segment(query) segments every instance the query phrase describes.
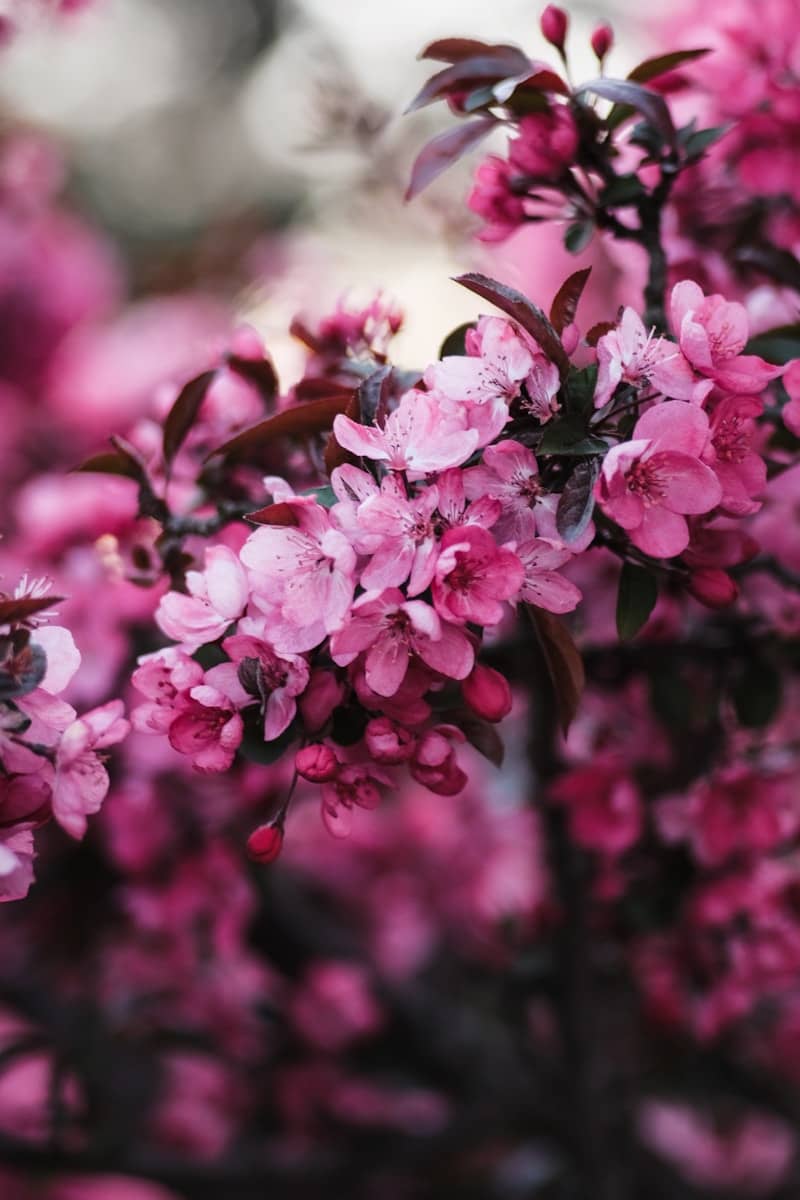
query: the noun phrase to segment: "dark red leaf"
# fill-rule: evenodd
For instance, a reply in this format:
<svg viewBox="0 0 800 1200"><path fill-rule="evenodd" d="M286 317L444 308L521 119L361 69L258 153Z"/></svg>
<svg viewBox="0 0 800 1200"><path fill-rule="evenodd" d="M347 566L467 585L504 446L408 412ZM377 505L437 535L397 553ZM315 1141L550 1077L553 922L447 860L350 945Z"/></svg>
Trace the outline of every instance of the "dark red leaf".
<svg viewBox="0 0 800 1200"><path fill-rule="evenodd" d="M285 437L296 437L307 438L331 428L335 416L346 410L349 398L344 396L334 396L296 405L284 410L245 430L216 449L209 456L221 455L230 460L245 460L258 455L265 447L278 438Z"/></svg>
<svg viewBox="0 0 800 1200"><path fill-rule="evenodd" d="M544 312L518 291L479 273L469 273L455 278L456 282L495 305L520 324L535 340L545 354L557 365L562 379L566 378L569 368L569 360L558 335Z"/></svg>
<svg viewBox="0 0 800 1200"><path fill-rule="evenodd" d="M549 314L552 325L559 334L574 321L578 304L591 272L591 266L572 273L560 287L552 303Z"/></svg>
<svg viewBox="0 0 800 1200"><path fill-rule="evenodd" d="M0 625L13 624L25 621L31 617L54 606L62 601L64 597L48 595L39 597L25 596L17 598L11 597L0 600Z"/></svg>
<svg viewBox="0 0 800 1200"><path fill-rule="evenodd" d="M343 384L324 378L311 377L300 380L294 389L294 394L297 399L304 402L322 399L332 399L336 397L341 397L347 400L354 394L353 386Z"/></svg>
<svg viewBox="0 0 800 1200"><path fill-rule="evenodd" d="M277 376L273 365L269 359L249 359L234 355L229 355L226 361L231 369L258 389L266 406L272 403L276 397L279 389Z"/></svg>
<svg viewBox="0 0 800 1200"><path fill-rule="evenodd" d="M445 170L482 141L497 124L493 117L482 117L477 119L458 125L436 136L424 146L417 156L413 165L409 184L405 194L405 200L409 201L419 194Z"/></svg>
<svg viewBox="0 0 800 1200"><path fill-rule="evenodd" d="M600 78L583 85L577 90L576 95L589 92L622 106L638 111L660 134L665 142L673 148L676 144L676 132L668 106L662 96L638 83L627 80Z"/></svg>
<svg viewBox="0 0 800 1200"><path fill-rule="evenodd" d="M349 463L355 464L358 458L341 446L331 432L324 453L324 461L326 470L330 476L336 467ZM345 410L345 415L357 422L361 422L361 408L360 403L361 387L351 394L350 400Z"/></svg>
<svg viewBox="0 0 800 1200"><path fill-rule="evenodd" d="M515 52L518 48L505 44L491 44L472 39L455 37L440 39L433 42L420 52L418 58L454 63L473 57L479 56L505 55L509 52Z"/></svg>
<svg viewBox="0 0 800 1200"><path fill-rule="evenodd" d="M481 82L494 82L515 77L524 78L537 66L517 47L505 47L503 53L484 55L480 54L464 59L438 72L429 79L405 111L413 112L452 93L468 90L471 85Z"/></svg>
<svg viewBox="0 0 800 1200"><path fill-rule="evenodd" d="M598 322L598 323L591 327L585 336L585 341L591 346L596 346L600 338L618 327L611 321Z"/></svg>
<svg viewBox="0 0 800 1200"><path fill-rule="evenodd" d="M637 65L627 76L628 80L638 83L646 83L655 78L668 72L685 63L696 60L710 53L709 47L691 50L680 50L650 58Z"/></svg>
<svg viewBox="0 0 800 1200"><path fill-rule="evenodd" d="M577 712L585 685L585 672L581 656L566 626L549 612L531 605L526 605L534 626L554 689L559 722L565 737Z"/></svg>
<svg viewBox="0 0 800 1200"><path fill-rule="evenodd" d="M169 465L173 460L195 420L209 388L216 375L215 370L210 370L189 381L182 389L174 402L164 423L163 436L163 454L165 462Z"/></svg>
<svg viewBox="0 0 800 1200"><path fill-rule="evenodd" d="M284 502L280 502L268 505L261 509L247 514L245 519L255 524L277 526L296 526L298 522L294 509L288 504Z"/></svg>

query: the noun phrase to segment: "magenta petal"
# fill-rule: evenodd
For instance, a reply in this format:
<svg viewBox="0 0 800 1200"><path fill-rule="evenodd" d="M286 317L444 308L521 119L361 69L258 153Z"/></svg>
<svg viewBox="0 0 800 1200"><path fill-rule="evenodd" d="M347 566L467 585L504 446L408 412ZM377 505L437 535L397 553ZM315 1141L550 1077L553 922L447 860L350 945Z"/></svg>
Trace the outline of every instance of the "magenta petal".
<svg viewBox="0 0 800 1200"><path fill-rule="evenodd" d="M635 439L649 439L654 443L653 450L671 450L698 457L702 454L709 437L709 422L706 413L698 407L679 400L672 400L658 404L649 410L637 421L633 434Z"/></svg>
<svg viewBox="0 0 800 1200"><path fill-rule="evenodd" d="M631 542L645 553L655 558L673 558L685 550L689 542L689 532L685 517L662 508L650 508L645 510L644 517L639 528L629 533Z"/></svg>
<svg viewBox="0 0 800 1200"><path fill-rule="evenodd" d="M715 472L695 458L684 454L667 451L652 456L649 462L651 469L656 470L662 490L662 503L665 508L677 513L688 514L702 514L714 508L722 499L722 489Z"/></svg>
<svg viewBox="0 0 800 1200"><path fill-rule="evenodd" d="M409 650L407 642L396 636L385 636L378 639L367 654L365 666L366 681L369 687L380 696L391 697L397 692L407 672L409 659Z"/></svg>

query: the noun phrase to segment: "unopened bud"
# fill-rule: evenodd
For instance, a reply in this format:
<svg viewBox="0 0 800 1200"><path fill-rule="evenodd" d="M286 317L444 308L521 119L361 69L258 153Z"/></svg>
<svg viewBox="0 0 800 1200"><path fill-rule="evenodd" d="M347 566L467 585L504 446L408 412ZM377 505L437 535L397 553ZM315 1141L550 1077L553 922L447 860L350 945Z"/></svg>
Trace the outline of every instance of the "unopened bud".
<svg viewBox="0 0 800 1200"><path fill-rule="evenodd" d="M563 51L568 25L568 18L566 12L558 6L548 4L543 11L540 20L541 31L546 40L560 51Z"/></svg>
<svg viewBox="0 0 800 1200"><path fill-rule="evenodd" d="M282 828L276 824L265 824L255 829L250 835L247 841L247 854L254 861L264 864L270 863L277 859L281 852L284 838Z"/></svg>
<svg viewBox="0 0 800 1200"><path fill-rule="evenodd" d="M591 47L601 64L609 52L613 45L614 37L612 27L606 22L602 22L596 27L591 36Z"/></svg>
<svg viewBox="0 0 800 1200"><path fill-rule="evenodd" d="M691 573L688 584L688 590L692 596L705 606L714 609L721 609L727 607L735 601L738 595L738 586L726 571L718 568L700 568Z"/></svg>
<svg viewBox="0 0 800 1200"><path fill-rule="evenodd" d="M331 748L323 744L313 744L300 749L295 756L295 767L299 775L310 782L317 783L323 783L332 780L336 775L339 765L335 754Z"/></svg>
<svg viewBox="0 0 800 1200"><path fill-rule="evenodd" d="M480 717L491 722L498 722L508 715L512 706L512 699L510 687L505 677L498 671L481 663L476 663L470 675L462 681L462 694L469 707Z"/></svg>
<svg viewBox="0 0 800 1200"><path fill-rule="evenodd" d="M413 733L386 717L381 717L370 720L365 729L365 740L371 756L377 762L389 765L396 765L409 759L415 750L416 738Z"/></svg>

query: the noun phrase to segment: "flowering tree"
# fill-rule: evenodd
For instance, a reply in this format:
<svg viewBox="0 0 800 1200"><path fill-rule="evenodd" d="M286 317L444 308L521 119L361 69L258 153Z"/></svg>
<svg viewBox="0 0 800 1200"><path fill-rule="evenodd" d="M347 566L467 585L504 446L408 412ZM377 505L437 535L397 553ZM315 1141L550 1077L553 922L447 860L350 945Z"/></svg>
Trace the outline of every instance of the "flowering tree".
<svg viewBox="0 0 800 1200"><path fill-rule="evenodd" d="M569 75L566 14L548 6L541 31L561 59L557 69L512 46L447 37L422 53L442 65L410 107L446 100L455 122L418 153L408 190L411 199L458 158L507 126L507 149L480 162L469 202L490 244L546 221L575 253L601 239L616 245L633 278L646 262L640 306L608 302L607 319L584 329L580 303L593 287L590 266L568 275L545 313L521 291L474 271L456 280L489 308L445 337L438 360L414 368L390 360L402 316L385 297L291 329L306 351L303 377L284 389L257 333L243 326L226 334L188 380L162 384L155 406L86 459L87 430L68 435L82 466L48 496L46 477L18 479L12 564L53 573L108 598L102 631L112 669L86 685L85 716L60 697L81 661L69 630L45 621L55 601L39 579L0 598L3 820L0 871L4 899L21 899L32 882L33 832L51 817L78 839L110 786L100 750L123 740L116 789L103 814L102 868L86 868L114 910L87 922L88 986L61 963L52 970L65 1007L2 975L7 1052L40 1126L33 1136L12 1116L8 1160L33 1169L139 1173L193 1196L258 1194L267 1182L353 1186L353 1154L372 1146L360 1196L387 1194L377 1130L411 1157L392 1194L589 1196L795 1195L800 943L797 909L800 769L796 728L800 383L794 163L797 101L791 4L774 3L756 46L748 3L727 19L721 52L690 46L647 59L621 80L603 73L614 39L606 24L591 36L600 76L576 87ZM41 170L4 198L18 238L31 237L51 196ZM20 910L42 925L63 888L49 871ZM158 1200L158 1189L108 1180L104 1195ZM111 1054L131 1079L114 1100L106 1066ZM511 781L512 803L492 801L491 769ZM33 967L18 931L8 957L16 971ZM35 385L53 412L63 394L63 358L57 385ZM69 895L73 913L91 913L91 893ZM730 80L747 79L745 117ZM269 1045L262 1006L282 1031ZM69 1197L59 1176L45 1195ZM448 945L461 955L449 978Z"/></svg>

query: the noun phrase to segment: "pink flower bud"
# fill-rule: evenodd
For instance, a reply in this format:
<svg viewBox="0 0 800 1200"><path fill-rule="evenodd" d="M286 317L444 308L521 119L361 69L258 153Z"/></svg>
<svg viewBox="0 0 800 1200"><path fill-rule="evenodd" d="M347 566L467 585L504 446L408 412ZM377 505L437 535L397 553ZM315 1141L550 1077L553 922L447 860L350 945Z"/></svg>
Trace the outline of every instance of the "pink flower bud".
<svg viewBox="0 0 800 1200"><path fill-rule="evenodd" d="M323 744L314 744L300 749L295 755L295 767L299 775L310 782L317 783L328 782L336 776L339 764L335 754L329 747Z"/></svg>
<svg viewBox="0 0 800 1200"><path fill-rule="evenodd" d="M332 672L327 670L313 670L307 689L297 701L306 730L314 734L325 725L334 710L344 699L345 691L344 687Z"/></svg>
<svg viewBox="0 0 800 1200"><path fill-rule="evenodd" d="M283 843L283 829L277 824L264 824L255 829L250 835L247 841L247 853L252 860L263 864L270 863L277 859L281 852Z"/></svg>
<svg viewBox="0 0 800 1200"><path fill-rule="evenodd" d="M386 717L371 719L365 728L365 740L371 756L377 762L389 765L396 765L409 759L414 752L416 741L415 734Z"/></svg>
<svg viewBox="0 0 800 1200"><path fill-rule="evenodd" d="M541 31L546 40L559 50L563 51L568 25L568 16L564 10L554 5L547 5L543 11L540 20Z"/></svg>
<svg viewBox="0 0 800 1200"><path fill-rule="evenodd" d="M264 356L264 347L262 339L255 329L248 324L243 323L234 330L230 341L230 349L232 354L242 359L253 361L261 360Z"/></svg>
<svg viewBox="0 0 800 1200"><path fill-rule="evenodd" d="M739 589L737 585L727 572L719 568L700 568L691 573L688 584L688 590L692 596L705 606L714 609L721 609L727 607L737 599Z"/></svg>
<svg viewBox="0 0 800 1200"><path fill-rule="evenodd" d="M512 698L509 685L504 676L497 671L480 663L476 663L471 673L462 683L462 694L469 707L480 717L488 721L497 722L503 719L510 712L512 705Z"/></svg>
<svg viewBox="0 0 800 1200"><path fill-rule="evenodd" d="M567 355L572 355L577 348L580 341L580 329L574 322L567 325L561 333L561 338L564 349Z"/></svg>
<svg viewBox="0 0 800 1200"><path fill-rule="evenodd" d="M601 63L609 52L612 47L614 39L612 27L606 22L601 22L595 29L591 36L591 46L596 56Z"/></svg>

